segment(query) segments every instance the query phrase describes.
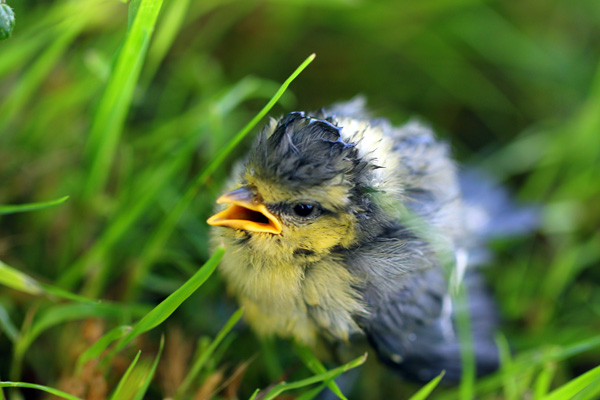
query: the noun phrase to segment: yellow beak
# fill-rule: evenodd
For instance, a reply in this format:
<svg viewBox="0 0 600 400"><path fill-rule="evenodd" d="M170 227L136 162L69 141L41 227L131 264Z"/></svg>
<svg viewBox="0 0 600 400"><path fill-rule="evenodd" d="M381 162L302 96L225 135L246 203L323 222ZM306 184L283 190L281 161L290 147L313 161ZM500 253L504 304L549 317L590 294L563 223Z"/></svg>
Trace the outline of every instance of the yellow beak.
<svg viewBox="0 0 600 400"><path fill-rule="evenodd" d="M208 225L226 227L253 232L258 232L276 234L280 234L282 230L281 222L271 213L267 209L265 205L255 200L255 196L252 190L247 187L242 187L233 191L223 195L216 202L220 204L224 203L230 205L227 209L214 215L207 220Z"/></svg>

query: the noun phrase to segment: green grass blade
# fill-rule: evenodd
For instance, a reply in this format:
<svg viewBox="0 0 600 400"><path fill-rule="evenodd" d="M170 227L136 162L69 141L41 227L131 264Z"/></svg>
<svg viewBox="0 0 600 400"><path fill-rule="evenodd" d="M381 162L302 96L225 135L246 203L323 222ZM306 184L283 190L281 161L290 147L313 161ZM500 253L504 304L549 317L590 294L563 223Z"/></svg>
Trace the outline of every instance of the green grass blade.
<svg viewBox="0 0 600 400"><path fill-rule="evenodd" d="M127 369L124 374L119 381L117 386L110 399L113 400L120 400L122 397L122 392L126 382L138 361L141 354L141 349L136 355L134 359Z"/></svg>
<svg viewBox="0 0 600 400"><path fill-rule="evenodd" d="M475 357L472 331L471 326L466 288L461 283L459 292L453 300L459 302L460 306L457 307L456 317L460 346L461 360L463 369L460 387L461 399L465 400L474 398L476 375Z"/></svg>
<svg viewBox="0 0 600 400"><path fill-rule="evenodd" d="M503 386L505 400L517 400L517 385L515 381L515 377L509 372L512 364L512 359L508 342L504 335L498 334L496 338L496 342L499 352L501 363L501 373L504 379Z"/></svg>
<svg viewBox="0 0 600 400"><path fill-rule="evenodd" d="M591 338L563 347L553 346L549 348L538 349L519 355L513 362L506 372L514 376L521 375L533 367L551 362L558 362L574 356L600 347L600 334ZM476 389L476 393L480 395L498 390L502 385L505 377L501 374L495 374L478 382ZM455 393L455 390L451 390L446 393L442 393L439 397L441 399L453 399L460 396Z"/></svg>
<svg viewBox="0 0 600 400"><path fill-rule="evenodd" d="M289 390L297 389L317 383L334 379L345 372L361 365L366 361L367 355L366 354L348 363L324 373L313 376L305 379L290 383L282 382L274 386L263 398L265 400L273 400L283 392Z"/></svg>
<svg viewBox="0 0 600 400"><path fill-rule="evenodd" d="M240 319L243 313L243 309L238 309L229 319L225 325L220 331L207 349L201 353L199 357L194 362L190 370L181 384L178 389L176 398L182 398L185 393L187 392L205 364L210 358L216 349L226 336Z"/></svg>
<svg viewBox="0 0 600 400"><path fill-rule="evenodd" d="M129 2L128 17L128 32L130 31L132 27L138 12L142 0L132 0Z"/></svg>
<svg viewBox="0 0 600 400"><path fill-rule="evenodd" d="M302 71L316 58L316 54L313 53L290 75L271 99L251 121L230 141L226 147L217 154L213 160L197 178L194 186L198 187L206 182L206 181L218 168L232 151L247 135L256 125L260 120L264 118L285 92L289 86Z"/></svg>
<svg viewBox="0 0 600 400"><path fill-rule="evenodd" d="M600 393L600 377L596 377L593 381L582 390L575 395L571 400L597 400Z"/></svg>
<svg viewBox="0 0 600 400"><path fill-rule="evenodd" d="M150 185L141 192L133 204L128 203L123 206L122 212L118 213L108 228L104 230L101 236L93 245L78 261L73 264L63 273L58 281L58 285L69 288L74 286L88 271L90 265L98 265L106 254L109 254L112 247L133 224L139 219L152 203L156 196L156 194L172 176L172 175L182 164L185 157L179 157L167 168L163 168L159 172L153 171L153 178L150 182ZM92 296L96 293L92 290Z"/></svg>
<svg viewBox="0 0 600 400"><path fill-rule="evenodd" d="M335 381L329 380L328 380L316 387L302 394L295 399L297 400L311 400L317 397L330 383Z"/></svg>
<svg viewBox="0 0 600 400"><path fill-rule="evenodd" d="M263 109L228 143L229 144L217 154L212 161L195 180L171 211L163 220L143 249L140 257L140 261L134 273L138 280L142 278L146 273L155 259L162 250L167 240L170 236L182 215L192 202L201 186L205 184L207 180L225 160L231 152L248 134L254 127L270 110L276 103L296 77L315 59L316 55L312 53L290 76L283 84Z"/></svg>
<svg viewBox="0 0 600 400"><path fill-rule="evenodd" d="M109 331L100 338L83 353L79 357L77 363L76 370L81 371L85 364L89 361L98 358L107 347L113 342L122 338L133 329L131 326L126 325L124 326L119 326Z"/></svg>
<svg viewBox="0 0 600 400"><path fill-rule="evenodd" d="M34 295L39 295L43 293L43 290L37 281L36 281L27 275L11 267L0 261L0 284L7 286L14 289Z"/></svg>
<svg viewBox="0 0 600 400"><path fill-rule="evenodd" d="M412 396L411 396L409 400L425 400L438 385L445 373L443 370L438 376L429 382L424 386L416 393Z"/></svg>
<svg viewBox="0 0 600 400"><path fill-rule="evenodd" d="M570 399L591 385L596 384L598 379L600 379L600 366L598 366L572 380L559 388L556 389L546 396L543 400L557 400Z"/></svg>
<svg viewBox="0 0 600 400"><path fill-rule="evenodd" d="M171 0L168 8L164 11L163 16L159 22L156 34L148 53L148 60L143 73L142 80L146 86L153 78L156 72L172 45L183 24L183 22L188 13L191 0Z"/></svg>
<svg viewBox="0 0 600 400"><path fill-rule="evenodd" d="M137 311L133 308L125 307L121 304L120 305L108 303L99 303L97 304L63 304L54 306L44 311L34 322L30 330L23 333L16 344L13 359L13 364L11 368L11 375L14 379L20 375L22 361L25 354L28 349L38 336L50 328L66 322L79 320L93 317L100 318L122 318L127 315Z"/></svg>
<svg viewBox="0 0 600 400"><path fill-rule="evenodd" d="M34 295L39 295L44 294L67 300L91 304L96 304L97 301L75 294L48 284L41 283L21 272L11 267L0 261L0 284Z"/></svg>
<svg viewBox="0 0 600 400"><path fill-rule="evenodd" d="M96 300L75 294L55 286L43 283L38 283L43 290L51 297L55 297L60 298L66 300L90 304L98 304L100 300Z"/></svg>
<svg viewBox="0 0 600 400"><path fill-rule="evenodd" d="M210 361L211 366L218 366L221 361L228 350L232 344L239 335L237 332L230 332L223 340L222 342L214 352L213 355L209 361Z"/></svg>
<svg viewBox="0 0 600 400"><path fill-rule="evenodd" d="M593 337L576 343L571 345L554 349L543 360L544 362L549 361L559 361L596 348L600 347L600 334Z"/></svg>
<svg viewBox="0 0 600 400"><path fill-rule="evenodd" d="M134 400L143 400L145 394L155 374L159 361L161 357L164 345L164 336L161 336L161 338L158 352L154 360L150 370L145 378L139 391L135 394Z"/></svg>
<svg viewBox="0 0 600 400"><path fill-rule="evenodd" d="M0 78L1 78L8 73L22 68L24 64L32 58L33 54L37 52L49 40L48 36L38 35L37 36L28 38L28 40L20 40L16 39L9 43L3 44L3 50L7 54L11 54L11 57L4 57L0 58Z"/></svg>
<svg viewBox="0 0 600 400"><path fill-rule="evenodd" d="M302 345L298 343L295 343L296 354L300 357L308 369L317 374L326 372L326 368L314 355L310 349L306 346ZM334 381L332 381L327 383L327 385L332 392L337 395L339 399L348 400Z"/></svg>
<svg viewBox="0 0 600 400"><path fill-rule="evenodd" d="M10 316L4 305L0 303L0 328L7 336L13 343L17 341L18 337L18 330L15 325L10 318Z"/></svg>
<svg viewBox="0 0 600 400"><path fill-rule="evenodd" d="M219 263L224 253L224 248L219 247L212 256L189 280L147 314L136 324L132 330L111 352L105 361L109 360L135 338L141 334L153 329L165 320L190 296L212 275Z"/></svg>
<svg viewBox="0 0 600 400"><path fill-rule="evenodd" d="M84 196L92 195L103 188L108 177L114 156L132 99L134 90L137 83L157 18L163 2L162 0L141 0L132 25L127 34L117 60L97 109L90 131L86 152L90 167L84 190Z"/></svg>
<svg viewBox="0 0 600 400"><path fill-rule="evenodd" d="M70 196L64 196L64 197L51 201L45 202L24 204L18 205L0 205L0 215L17 213L38 210L43 209L64 203Z"/></svg>
<svg viewBox="0 0 600 400"><path fill-rule="evenodd" d="M260 389L256 389L252 395L249 399L250 400L254 400L256 398L260 391Z"/></svg>
<svg viewBox="0 0 600 400"><path fill-rule="evenodd" d="M4 132L7 125L13 121L36 91L50 72L57 62L80 32L84 25L86 18L80 18L77 20L69 20L68 24L63 24L64 30L59 36L52 41L44 51L41 56L36 57L32 65L27 68L25 75L19 79L19 84L10 96L10 101L0 104L0 132Z"/></svg>
<svg viewBox="0 0 600 400"><path fill-rule="evenodd" d="M278 380L284 373L284 370L278 357L278 353L275 338L271 337L264 336L259 338L261 357L263 364L266 369L267 375L272 381Z"/></svg>
<svg viewBox="0 0 600 400"><path fill-rule="evenodd" d="M59 390L46 386L30 383L20 382L0 381L0 388L7 387L25 388L34 389L40 390L55 396L70 400L83 400L80 398L75 396Z"/></svg>
<svg viewBox="0 0 600 400"><path fill-rule="evenodd" d="M31 342L46 330L52 327L66 322L95 317L98 318L122 318L132 311L120 304L99 303L94 305L88 304L63 304L52 307L46 310L35 320L30 332L22 338L23 342Z"/></svg>
<svg viewBox="0 0 600 400"><path fill-rule="evenodd" d="M68 275L75 277L82 277L81 270L99 264L104 265L96 274L92 274L89 282L85 289L85 294L94 297L98 297L104 289L110 273L112 264L108 262L101 262L109 257L112 246L118 242L118 238L139 218L140 218L156 198L156 194L163 188L168 181L181 166L186 158L182 157L159 171L155 171L153 179L135 202L127 207L123 207L123 211L118 214L113 223L107 229L92 249L67 272L62 282L72 284L73 280ZM134 279L135 283L139 283L138 281Z"/></svg>
<svg viewBox="0 0 600 400"><path fill-rule="evenodd" d="M540 400L547 395L549 389L556 371L556 363L550 362L545 366L539 374L536 380L534 387L534 400Z"/></svg>

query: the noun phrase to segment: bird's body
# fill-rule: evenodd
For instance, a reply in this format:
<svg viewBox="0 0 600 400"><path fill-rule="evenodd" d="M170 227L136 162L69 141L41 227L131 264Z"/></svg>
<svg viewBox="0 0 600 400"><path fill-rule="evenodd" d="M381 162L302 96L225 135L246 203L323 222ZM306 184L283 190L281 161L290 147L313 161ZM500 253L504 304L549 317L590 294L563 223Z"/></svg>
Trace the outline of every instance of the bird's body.
<svg viewBox="0 0 600 400"><path fill-rule="evenodd" d="M414 121L397 129L384 120L369 120L355 101L309 117L303 113L292 113L268 124L258 137L247 159L234 173L230 189L237 189L220 198L229 207L209 219L210 224L230 229L215 228L213 237L227 248L220 268L229 288L245 308L246 319L259 334L291 337L310 345L320 337L347 342L355 336L366 335L384 362L396 367L412 378L428 381L445 368L450 379L459 379L461 371L460 347L455 327L455 308L450 291L466 276L476 361L480 372L492 371L499 362L493 339L496 319L494 307L476 274L467 271L470 252L481 244L472 226L456 172L446 144L436 140L430 129Z"/></svg>

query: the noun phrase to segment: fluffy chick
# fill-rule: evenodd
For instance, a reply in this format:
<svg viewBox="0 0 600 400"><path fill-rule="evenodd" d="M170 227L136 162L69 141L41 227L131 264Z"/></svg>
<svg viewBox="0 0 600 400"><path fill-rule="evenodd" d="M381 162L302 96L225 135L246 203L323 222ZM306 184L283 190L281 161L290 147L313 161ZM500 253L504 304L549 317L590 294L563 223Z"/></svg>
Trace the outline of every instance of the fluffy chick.
<svg viewBox="0 0 600 400"><path fill-rule="evenodd" d="M246 319L259 334L292 337L311 346L319 337L346 342L352 337L365 335L382 360L415 380L428 381L446 369L446 380L459 380L461 373L461 357L454 319L456 311L448 290L464 279L468 290L476 362L479 374L491 372L498 366L498 355L493 339L496 317L495 308L474 270L467 271L469 255L482 245L476 236L484 230L483 225L464 220L476 214L465 203L455 166L449 157L448 145L436 140L430 129L414 121L396 129L384 120L368 120L359 101L345 104L310 116L301 112L294 112L267 124L256 140L246 160L236 168L230 187L234 190L218 198L222 210L207 220L213 227L213 238L227 247L220 269L228 286L245 308Z"/></svg>

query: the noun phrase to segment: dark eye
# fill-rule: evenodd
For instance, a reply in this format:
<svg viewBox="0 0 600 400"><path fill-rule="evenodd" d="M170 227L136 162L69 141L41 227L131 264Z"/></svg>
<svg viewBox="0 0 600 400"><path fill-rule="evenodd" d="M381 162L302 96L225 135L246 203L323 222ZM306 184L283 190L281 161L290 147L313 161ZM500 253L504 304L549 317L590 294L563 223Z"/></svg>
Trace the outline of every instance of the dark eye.
<svg viewBox="0 0 600 400"><path fill-rule="evenodd" d="M314 210L315 210L315 206L311 204L301 203L294 205L293 210L294 214L301 217L307 217L313 214Z"/></svg>

